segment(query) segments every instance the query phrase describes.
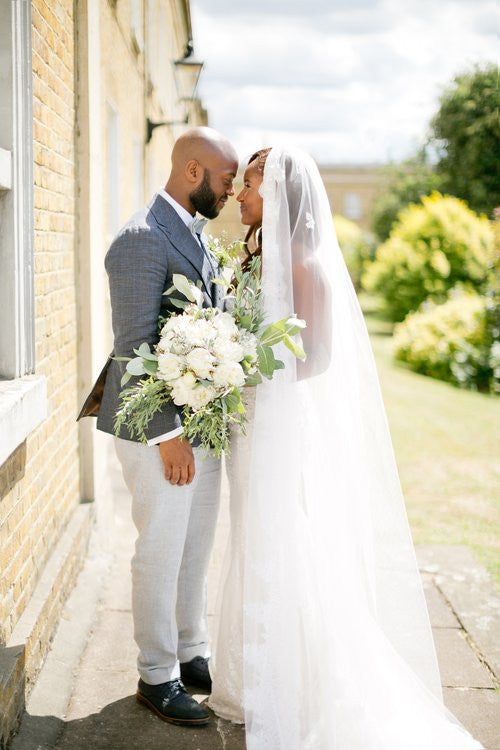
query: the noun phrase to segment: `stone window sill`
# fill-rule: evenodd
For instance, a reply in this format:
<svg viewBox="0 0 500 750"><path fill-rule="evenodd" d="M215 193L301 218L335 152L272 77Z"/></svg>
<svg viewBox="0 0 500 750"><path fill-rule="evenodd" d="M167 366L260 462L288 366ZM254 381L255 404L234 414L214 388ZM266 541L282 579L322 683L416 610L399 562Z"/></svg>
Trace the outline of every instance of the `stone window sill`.
<svg viewBox="0 0 500 750"><path fill-rule="evenodd" d="M42 376L29 375L11 380L0 380L0 465L2 465L8 457L47 416L46 378Z"/></svg>

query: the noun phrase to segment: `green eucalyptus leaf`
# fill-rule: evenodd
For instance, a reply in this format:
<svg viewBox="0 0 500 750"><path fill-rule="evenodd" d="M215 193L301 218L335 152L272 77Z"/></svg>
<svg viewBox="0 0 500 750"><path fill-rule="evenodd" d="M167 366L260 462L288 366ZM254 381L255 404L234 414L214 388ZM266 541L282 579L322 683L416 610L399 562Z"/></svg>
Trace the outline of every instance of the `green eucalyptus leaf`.
<svg viewBox="0 0 500 750"><path fill-rule="evenodd" d="M121 386L121 387L125 386L128 381L130 380L132 376L129 372L125 371L125 372L122 377L120 382Z"/></svg>
<svg viewBox="0 0 500 750"><path fill-rule="evenodd" d="M239 406L241 402L241 394L238 388L234 387L224 398L228 412L235 412L239 411Z"/></svg>
<svg viewBox="0 0 500 750"><path fill-rule="evenodd" d="M194 303L195 299L192 289L193 285L185 275L181 274L173 274L172 279L175 288L180 292L188 299Z"/></svg>
<svg viewBox="0 0 500 750"><path fill-rule="evenodd" d="M201 306L203 303L203 295L200 289L195 284L182 274L173 274L172 279L175 287L179 291L189 300Z"/></svg>
<svg viewBox="0 0 500 750"><path fill-rule="evenodd" d="M239 322L240 326L247 330L250 330L252 325L252 319L250 315L244 315L240 317Z"/></svg>
<svg viewBox="0 0 500 750"><path fill-rule="evenodd" d="M303 349L289 336L285 335L283 342L292 353L298 358L305 361L306 355Z"/></svg>
<svg viewBox="0 0 500 750"><path fill-rule="evenodd" d="M138 349L133 350L138 356L145 360L156 361L158 359L157 355L150 351L150 347L148 343L145 342L140 345Z"/></svg>
<svg viewBox="0 0 500 750"><path fill-rule="evenodd" d="M271 379L274 371L276 368L276 362L273 351L270 346L260 344L257 348L258 364L259 370L266 378Z"/></svg>
<svg viewBox="0 0 500 750"><path fill-rule="evenodd" d="M171 304L175 307L183 310L189 305L189 301L181 300L176 298L170 297L169 300Z"/></svg>
<svg viewBox="0 0 500 750"><path fill-rule="evenodd" d="M132 359L127 363L126 369L131 375L138 376L145 374L146 371L144 367L143 362L141 356L136 358Z"/></svg>
<svg viewBox="0 0 500 750"><path fill-rule="evenodd" d="M159 362L148 359L143 361L143 365L145 370L148 374L154 375L157 373L158 369L158 363Z"/></svg>
<svg viewBox="0 0 500 750"><path fill-rule="evenodd" d="M117 361L129 361L133 358L130 357L120 356L115 356L110 359Z"/></svg>

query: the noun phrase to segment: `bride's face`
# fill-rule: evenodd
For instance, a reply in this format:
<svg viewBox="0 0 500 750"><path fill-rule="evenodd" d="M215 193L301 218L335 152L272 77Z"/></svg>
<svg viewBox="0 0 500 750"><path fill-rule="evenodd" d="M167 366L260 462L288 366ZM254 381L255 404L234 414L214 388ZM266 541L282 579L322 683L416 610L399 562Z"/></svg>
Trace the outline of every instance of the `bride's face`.
<svg viewBox="0 0 500 750"><path fill-rule="evenodd" d="M237 200L240 204L241 219L242 224L252 226L262 224L263 201L259 191L263 176L251 163L244 172L244 187L237 196Z"/></svg>

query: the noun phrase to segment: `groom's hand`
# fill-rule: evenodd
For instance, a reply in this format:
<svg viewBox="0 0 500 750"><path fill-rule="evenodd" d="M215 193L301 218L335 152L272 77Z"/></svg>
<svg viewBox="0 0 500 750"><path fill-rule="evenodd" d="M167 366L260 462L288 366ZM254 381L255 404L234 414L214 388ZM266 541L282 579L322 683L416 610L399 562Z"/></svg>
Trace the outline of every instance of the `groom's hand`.
<svg viewBox="0 0 500 750"><path fill-rule="evenodd" d="M181 486L192 482L195 474L195 465L193 452L191 444L187 440L177 437L160 443L159 444L160 455L163 462L165 479L172 484Z"/></svg>

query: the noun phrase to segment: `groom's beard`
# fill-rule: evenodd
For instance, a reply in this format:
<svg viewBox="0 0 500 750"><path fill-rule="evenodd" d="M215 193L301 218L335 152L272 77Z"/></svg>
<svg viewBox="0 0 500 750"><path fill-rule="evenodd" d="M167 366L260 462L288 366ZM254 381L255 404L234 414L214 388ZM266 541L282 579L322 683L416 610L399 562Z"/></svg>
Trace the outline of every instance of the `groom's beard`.
<svg viewBox="0 0 500 750"><path fill-rule="evenodd" d="M209 219L213 219L217 217L219 213L219 210L217 206L219 200L210 185L209 170L205 168L203 180L200 185L189 196L191 202L194 208L203 216Z"/></svg>

